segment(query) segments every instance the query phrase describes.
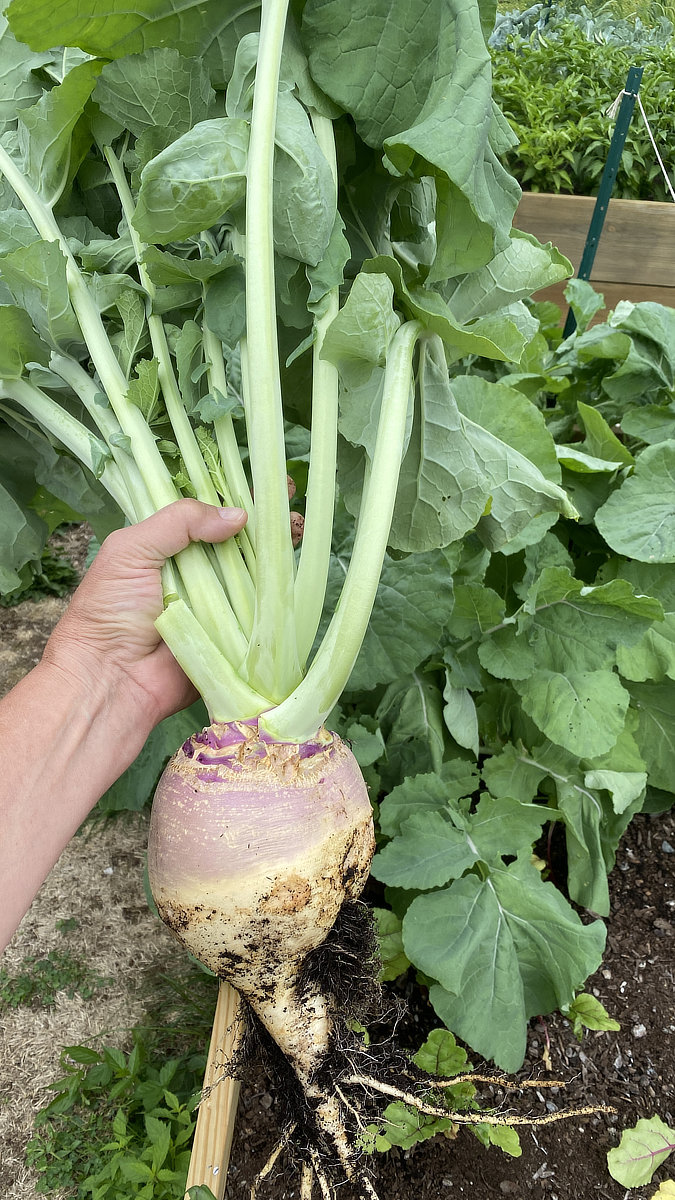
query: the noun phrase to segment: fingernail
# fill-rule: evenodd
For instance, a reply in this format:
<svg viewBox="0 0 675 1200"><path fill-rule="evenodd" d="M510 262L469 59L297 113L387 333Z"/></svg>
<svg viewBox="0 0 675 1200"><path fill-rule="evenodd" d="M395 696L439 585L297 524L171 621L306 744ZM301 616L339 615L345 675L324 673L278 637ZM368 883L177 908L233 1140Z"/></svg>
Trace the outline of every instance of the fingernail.
<svg viewBox="0 0 675 1200"><path fill-rule="evenodd" d="M247 511L241 508L231 508L219 508L219 514L224 519L232 521L240 520L247 517Z"/></svg>

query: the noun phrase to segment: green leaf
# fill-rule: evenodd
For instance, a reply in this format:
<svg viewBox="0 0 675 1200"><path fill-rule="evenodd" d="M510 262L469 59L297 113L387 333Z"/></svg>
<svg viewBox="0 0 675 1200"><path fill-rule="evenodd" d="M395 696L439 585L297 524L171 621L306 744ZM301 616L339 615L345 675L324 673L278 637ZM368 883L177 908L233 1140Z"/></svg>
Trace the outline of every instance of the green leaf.
<svg viewBox="0 0 675 1200"><path fill-rule="evenodd" d="M470 873L447 888L414 899L403 921L404 947L412 962L438 982L430 988L430 999L438 1014L455 1033L507 1071L516 1071L524 1058L527 1017L570 1003L577 987L600 963L606 934L601 922L583 926L569 904L551 884L545 884L529 861L529 851L524 851L512 865L493 869L486 880Z"/></svg>
<svg viewBox="0 0 675 1200"><path fill-rule="evenodd" d="M597 511L595 517L598 530L612 549L628 557L644 562L675 562L675 440L667 440L643 450L637 459L634 471Z"/></svg>
<svg viewBox="0 0 675 1200"><path fill-rule="evenodd" d="M208 228L245 195L249 127L246 122L225 117L202 121L159 153L143 168L137 206L132 223L144 241L155 244L181 240Z"/></svg>
<svg viewBox="0 0 675 1200"><path fill-rule="evenodd" d="M427 1039L413 1057L413 1062L427 1073L445 1078L458 1074L463 1074L472 1069L467 1060L467 1054L462 1048L458 1046L452 1033L445 1029L433 1029Z"/></svg>
<svg viewBox="0 0 675 1200"><path fill-rule="evenodd" d="M22 377L27 362L38 362L45 366L49 360L49 351L36 334L28 314L21 308L10 305L0 305L0 378L7 380L16 380Z"/></svg>
<svg viewBox="0 0 675 1200"><path fill-rule="evenodd" d="M609 461L619 462L625 466L634 466L635 458L626 447L612 431L600 412L595 408L577 400L577 409L585 430L585 439L582 446L590 454Z"/></svg>
<svg viewBox="0 0 675 1200"><path fill-rule="evenodd" d="M442 715L442 695L436 683L416 670L409 677L403 676L388 688L376 711L376 717L382 724L387 746L387 765L389 782L427 770L441 771L445 749L444 726Z"/></svg>
<svg viewBox="0 0 675 1200"><path fill-rule="evenodd" d="M604 306L604 297L596 291L589 282L574 277L569 281L565 290L565 295L574 315L579 333L585 332L591 320Z"/></svg>
<svg viewBox="0 0 675 1200"><path fill-rule="evenodd" d="M38 240L23 248L6 255L0 262L0 275L9 288L17 304L25 309L35 327L46 341L56 349L70 351L79 349L82 344L82 335L70 301L66 275L66 258L57 243Z"/></svg>
<svg viewBox="0 0 675 1200"><path fill-rule="evenodd" d="M184 55L204 60L215 87L224 87L230 76L238 38L258 27L259 13L257 5L242 12L241 6L233 0L188 0L177 10L172 0L149 0L142 14L131 10L126 0L110 0L103 13L96 1L66 0L56 10L50 0L13 0L7 13L12 31L16 37L36 50L45 50L55 45L79 46L88 53L109 59L139 53L153 46L180 46Z"/></svg>
<svg viewBox="0 0 675 1200"><path fill-rule="evenodd" d="M32 104L40 97L42 90L41 84L35 74L52 57L48 53L34 54L27 46L16 40L9 28L5 17L0 15L0 132L4 132L5 128L13 126L19 112Z"/></svg>
<svg viewBox="0 0 675 1200"><path fill-rule="evenodd" d="M565 1015L572 1023L575 1036L581 1041L583 1028L598 1031L617 1031L621 1029L620 1023L610 1017L607 1011L599 1000L589 993L579 993L565 1011Z"/></svg>
<svg viewBox="0 0 675 1200"><path fill-rule="evenodd" d="M618 1146L610 1150L607 1155L608 1168L612 1177L625 1187L639 1187L649 1182L658 1168L664 1163L675 1147L675 1130L670 1128L657 1116L639 1120L633 1128L623 1132Z"/></svg>
<svg viewBox="0 0 675 1200"><path fill-rule="evenodd" d="M470 750L478 757L479 749L479 736L478 721L475 703L468 689L463 687L457 687L451 682L450 673L446 670L446 683L444 689L443 696L445 703L443 711L443 715L446 726L457 744Z"/></svg>
<svg viewBox="0 0 675 1200"><path fill-rule="evenodd" d="M465 418L465 431L482 467L492 499L489 512L479 523L478 530L489 549L497 549L525 530L534 517L547 513L552 524L558 511L569 518L577 515L558 483L560 476L553 442L540 413L526 397L503 384L491 383L477 376L460 376L453 380L452 387L459 407ZM540 540L542 530L538 528L534 540Z"/></svg>
<svg viewBox="0 0 675 1200"><path fill-rule="evenodd" d="M331 238L336 216L336 191L330 167L315 139L309 119L302 105L288 92L279 92L275 137L276 149L274 163L274 242L277 252L313 266L319 265Z"/></svg>
<svg viewBox="0 0 675 1200"><path fill-rule="evenodd" d="M480 267L506 245L519 191L499 162L493 143L503 150L504 130L494 112L491 96L490 58L482 34L478 7L461 0L448 5L415 0L370 0L355 23L350 9L336 0L309 0L304 9L302 31L313 77L333 100L353 116L360 136L371 147L385 146L388 161L399 176L436 176L436 222L439 247L430 280L441 280ZM440 123L445 131L442 139L437 135Z"/></svg>
<svg viewBox="0 0 675 1200"><path fill-rule="evenodd" d="M149 1165L136 1159L123 1159L119 1163L119 1169L124 1178L130 1182L137 1183L149 1183L153 1181L154 1175L152 1170Z"/></svg>
<svg viewBox="0 0 675 1200"><path fill-rule="evenodd" d="M46 526L43 526L44 536L40 533L41 522L21 507L6 488L0 482L0 593L5 594L13 592L22 586L22 579L19 573L25 565L40 558L46 535Z"/></svg>
<svg viewBox="0 0 675 1200"><path fill-rule="evenodd" d="M460 760L452 760L443 763L439 773L427 773L408 778L394 788L380 803L379 822L382 832L389 838L401 833L403 823L411 816L418 813L423 814L443 811L450 802L472 795L478 785L478 778L475 767L471 763Z"/></svg>
<svg viewBox="0 0 675 1200"><path fill-rule="evenodd" d="M500 753L484 760L482 768L482 777L490 793L496 798L511 797L525 803L529 803L537 793L539 784L546 773L545 767L534 762L524 749L508 743Z"/></svg>
<svg viewBox="0 0 675 1200"><path fill-rule="evenodd" d="M373 912L377 926L377 936L381 967L378 977L384 982L396 979L407 970L410 964L403 948L401 920L395 913L388 909L374 908Z"/></svg>
<svg viewBox="0 0 675 1200"><path fill-rule="evenodd" d="M389 345L400 324L400 319L393 310L393 288L387 276L382 274L367 274L362 272L355 279L344 305L329 327L322 347L321 356L337 365L347 387L353 389L370 380L373 367L384 366ZM343 435L355 444L365 444L360 433L353 431L343 415L340 428Z"/></svg>
<svg viewBox="0 0 675 1200"><path fill-rule="evenodd" d="M624 433L631 437L635 437L649 444L653 444L670 439L675 439L675 408L674 404L664 405L655 404L626 409L621 420L621 426Z"/></svg>
<svg viewBox="0 0 675 1200"><path fill-rule="evenodd" d="M175 48L163 46L125 57L104 66L96 85L94 99L104 113L139 138L147 129L157 129L163 134L163 144L155 146L157 152L211 115L215 97L204 62L196 58L186 58Z"/></svg>
<svg viewBox="0 0 675 1200"><path fill-rule="evenodd" d="M362 271L368 273L386 273L395 289L398 304L410 319L420 320L429 332L437 334L445 345L449 361L454 361L463 355L474 354L497 360L519 360L527 339L506 312L479 318L465 326L454 317L449 305L438 292L423 287L407 284L400 263L394 258L383 255L364 261Z"/></svg>
<svg viewBox="0 0 675 1200"><path fill-rule="evenodd" d="M430 550L458 540L477 524L485 508L489 493L479 461L466 435L448 377L447 368L440 342L435 345L425 342L420 349L419 377L419 400L416 404L409 443L402 462L389 544L402 551ZM343 420L340 431L349 436Z"/></svg>
<svg viewBox="0 0 675 1200"><path fill-rule="evenodd" d="M517 854L524 846L530 846L539 835L543 823L547 818L547 809L541 806L525 805L514 799L496 800L484 793L474 814L466 815L450 804L443 811L417 812L401 822L400 833L373 859L372 874L381 881L395 887L424 890L440 886L454 878L458 878L479 859L489 862L498 861L501 855Z"/></svg>
<svg viewBox="0 0 675 1200"><path fill-rule="evenodd" d="M370 871L376 879L394 887L423 890L436 887L462 875L479 857L462 830L455 828L441 812L426 812L409 817L402 825L401 834L376 854Z"/></svg>
<svg viewBox="0 0 675 1200"><path fill-rule="evenodd" d="M514 687L521 697L523 708L549 740L583 757L591 757L611 749L622 731L630 697L615 674L609 670L569 670L565 673L539 668L526 681L514 681Z"/></svg>
<svg viewBox="0 0 675 1200"><path fill-rule="evenodd" d="M149 360L140 360L136 365L136 377L131 379L127 392L127 399L140 409L146 421L150 424L155 414L160 389L158 374L159 366L158 361L154 358Z"/></svg>
<svg viewBox="0 0 675 1200"><path fill-rule="evenodd" d="M630 693L639 718L635 738L647 770L650 785L672 793L675 776L675 711L673 685L668 682L661 684L630 684Z"/></svg>
<svg viewBox="0 0 675 1200"><path fill-rule="evenodd" d="M451 1114L446 1118L433 1117L423 1114L399 1101L389 1104L380 1119L379 1126L386 1141L388 1150L393 1145L399 1146L403 1149L408 1149L416 1143L427 1139L450 1128L452 1124Z"/></svg>
<svg viewBox="0 0 675 1200"><path fill-rule="evenodd" d="M487 1126L489 1143L498 1147L505 1153L512 1157L516 1158L522 1156L522 1150L518 1133L516 1129L507 1125L499 1126Z"/></svg>
<svg viewBox="0 0 675 1200"><path fill-rule="evenodd" d="M22 151L27 175L40 196L51 205L60 196L65 186L71 166L71 151L74 130L84 111L102 67L99 61L86 61L71 69L60 84L43 94L34 106L19 113L19 145Z"/></svg>
<svg viewBox="0 0 675 1200"><path fill-rule="evenodd" d="M452 594L452 580L450 570L442 559L434 554L419 555L412 559L397 561L386 557L368 630L348 685L351 690L368 690L381 683L388 683L407 675L437 648L439 634ZM345 562L339 549L333 557L326 601L328 611L333 612L344 577ZM439 597L442 605L439 613Z"/></svg>
<svg viewBox="0 0 675 1200"><path fill-rule="evenodd" d="M525 641L528 648L524 655L526 663L534 654L534 663L540 669L569 677L594 669L610 668L616 662L619 650L637 642L654 620L659 620L663 611L658 600L635 593L627 580L615 579L598 586L585 586L564 567L544 567L526 594L523 609L518 619L520 635L498 632L495 651L486 642L479 652L484 665L518 673L518 647ZM560 682L553 684L556 696L564 703L565 686ZM530 692L530 681L526 678L516 685L521 695ZM594 754L586 740L580 754ZM540 696L546 680L538 679L536 689ZM596 719L595 706L591 705L589 719ZM551 718L558 728L561 721L551 712ZM616 693L616 682L608 685Z"/></svg>
<svg viewBox="0 0 675 1200"><path fill-rule="evenodd" d="M455 319L463 323L474 320L523 298L528 297L541 288L555 283L568 276L573 269L571 263L553 245L542 246L533 235L512 229L509 243L488 264L458 280L457 285L449 296L449 307Z"/></svg>

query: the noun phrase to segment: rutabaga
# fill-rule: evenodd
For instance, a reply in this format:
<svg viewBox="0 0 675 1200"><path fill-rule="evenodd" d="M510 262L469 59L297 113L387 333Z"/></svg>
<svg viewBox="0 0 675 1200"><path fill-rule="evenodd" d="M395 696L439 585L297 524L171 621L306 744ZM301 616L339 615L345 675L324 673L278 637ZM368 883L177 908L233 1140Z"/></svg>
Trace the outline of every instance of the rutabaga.
<svg viewBox="0 0 675 1200"><path fill-rule="evenodd" d="M358 995L363 953L345 950L345 926L355 929L353 903L368 875L373 838L366 790L350 751L322 726L349 679L367 628L387 550L436 551L473 529L492 547L531 540L560 513L574 515L553 466L545 472L481 422L480 397L457 406L448 369L464 354L516 360L538 327L521 298L567 274L567 261L510 228L519 190L499 163L510 133L491 100L489 64L477 0L370 0L367 13L352 0L266 1L243 12L230 2L151 0L141 15L112 0L103 14L79 1L11 0L0 44L18 85L16 107L2 106L0 222L0 415L18 436L46 438L59 453L75 456L133 522L185 495L246 509L249 523L236 540L214 548L193 544L165 568L165 606L157 627L206 702L213 725L187 741L166 770L155 801L150 850L151 881L164 918L196 955L239 988L287 1061L306 1188L313 1173L326 1197L345 1176L370 1198L374 1188L358 1162L360 1109L378 1081L354 1066L365 1050L337 996ZM289 510L285 437L291 423L309 429L304 536L296 553ZM334 610L322 617L329 581L337 482L341 511L354 514L354 537ZM348 979L337 989L317 952L326 938Z"/></svg>

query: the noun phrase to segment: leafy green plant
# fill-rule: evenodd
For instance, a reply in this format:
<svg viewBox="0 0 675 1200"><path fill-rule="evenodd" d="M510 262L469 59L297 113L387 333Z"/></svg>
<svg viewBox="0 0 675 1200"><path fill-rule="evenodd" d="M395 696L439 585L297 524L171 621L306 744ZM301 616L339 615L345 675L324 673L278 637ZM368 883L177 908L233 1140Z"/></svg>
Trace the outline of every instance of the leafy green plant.
<svg viewBox="0 0 675 1200"><path fill-rule="evenodd" d="M505 47L492 49L495 96L518 139L518 146L509 152L505 160L523 187L529 190L577 194L596 194L606 159L614 123L606 113L624 87L628 69L633 64L635 51L631 47L590 38L574 21L562 19L535 39L511 39ZM675 127L675 101L670 83L675 67L675 43L661 39L640 48L640 64L645 66L640 95L661 153L672 143ZM668 192L644 124L637 111L629 128L614 193L619 198L668 200Z"/></svg>
<svg viewBox="0 0 675 1200"><path fill-rule="evenodd" d="M39 1176L38 1191L41 1195L64 1189L81 1200L126 1200L130 1193L160 1200L182 1200L196 1118L194 1108L202 1083L206 1054L194 1048L207 1045L212 1016L213 992L204 986L204 973L190 966L174 979L153 980L153 998L143 1025L131 1031L131 1049L124 1050L115 1045L65 1047L60 1058L64 1074L49 1087L55 1096L36 1118L34 1134L27 1151L27 1160ZM209 1200L207 1188L196 1200Z"/></svg>
<svg viewBox="0 0 675 1200"><path fill-rule="evenodd" d="M21 970L13 974L0 966L0 1008L14 1008L24 1005L39 1007L50 1007L54 1005L57 992L64 991L71 999L76 993L86 1000L106 986L110 981L92 970L88 965L67 951L51 950L45 957L27 956L23 961Z"/></svg>
<svg viewBox="0 0 675 1200"><path fill-rule="evenodd" d="M0 607L10 607L21 601L41 598L45 596L63 596L70 592L79 582L79 576L68 559L62 555L55 554L47 547L42 552L39 563L34 569L33 578L22 591L14 591L6 596L0 596Z"/></svg>
<svg viewBox="0 0 675 1200"><path fill-rule="evenodd" d="M650 1182L655 1172L669 1157L675 1148L675 1130L668 1127L657 1115L649 1118L639 1120L633 1128L623 1131L619 1145L608 1152L607 1161L611 1176L624 1186L629 1188L638 1187ZM669 1194L665 1187L665 1195Z"/></svg>

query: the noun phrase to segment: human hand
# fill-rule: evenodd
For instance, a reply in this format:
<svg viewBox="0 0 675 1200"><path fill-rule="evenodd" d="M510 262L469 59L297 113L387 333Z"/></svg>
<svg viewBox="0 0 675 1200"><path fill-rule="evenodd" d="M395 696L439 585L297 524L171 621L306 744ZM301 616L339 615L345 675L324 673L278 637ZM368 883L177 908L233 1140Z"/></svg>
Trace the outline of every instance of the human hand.
<svg viewBox="0 0 675 1200"><path fill-rule="evenodd" d="M140 744L154 726L165 717L185 707L196 698L197 693L158 634L153 623L163 609L161 569L167 558L186 548L191 541L221 542L240 531L247 518L241 509L220 509L192 499L181 499L135 525L115 531L107 537L48 642L42 659L80 686L91 690L103 688L118 701L128 705L137 716Z"/></svg>

